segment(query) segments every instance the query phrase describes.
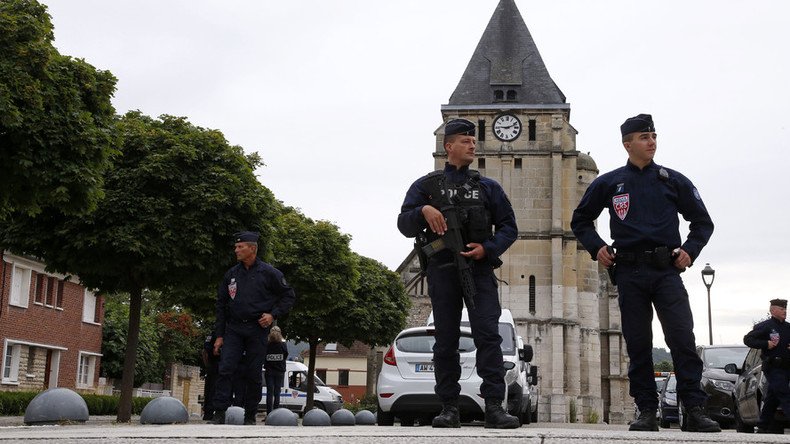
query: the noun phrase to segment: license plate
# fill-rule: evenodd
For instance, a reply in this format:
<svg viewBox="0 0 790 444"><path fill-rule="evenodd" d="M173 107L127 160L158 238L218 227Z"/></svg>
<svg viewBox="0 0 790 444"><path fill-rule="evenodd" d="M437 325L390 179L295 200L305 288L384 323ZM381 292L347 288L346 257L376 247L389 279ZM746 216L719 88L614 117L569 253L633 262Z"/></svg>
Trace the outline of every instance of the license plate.
<svg viewBox="0 0 790 444"><path fill-rule="evenodd" d="M416 369L414 370L418 373L423 372L434 372L434 364L432 363L418 363L420 364L416 364Z"/></svg>

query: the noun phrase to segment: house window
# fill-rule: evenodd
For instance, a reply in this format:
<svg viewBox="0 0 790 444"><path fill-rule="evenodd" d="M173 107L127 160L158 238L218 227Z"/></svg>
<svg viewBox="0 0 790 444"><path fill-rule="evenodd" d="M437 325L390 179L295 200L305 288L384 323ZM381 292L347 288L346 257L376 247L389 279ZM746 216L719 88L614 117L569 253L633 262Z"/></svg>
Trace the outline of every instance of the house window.
<svg viewBox="0 0 790 444"><path fill-rule="evenodd" d="M88 323L96 323L97 298L95 294L87 289L85 289L84 293L83 310L82 321Z"/></svg>
<svg viewBox="0 0 790 444"><path fill-rule="evenodd" d="M59 280L57 284L56 306L58 308L63 308L63 295L65 283L65 281L61 280ZM97 321L97 319L94 320Z"/></svg>
<svg viewBox="0 0 790 444"><path fill-rule="evenodd" d="M53 277L49 277L48 282L46 294L45 305L50 307L54 306L55 299L57 290L57 278Z"/></svg>
<svg viewBox="0 0 790 444"><path fill-rule="evenodd" d="M315 374L321 381L326 382L327 369L316 369L315 372Z"/></svg>
<svg viewBox="0 0 790 444"><path fill-rule="evenodd" d="M13 266L12 277L11 292L9 302L9 304L21 307L28 307L30 293L31 275L32 270L15 265Z"/></svg>
<svg viewBox="0 0 790 444"><path fill-rule="evenodd" d="M347 369L339 369L338 372L338 385L342 387L347 387L349 384L349 372L351 372Z"/></svg>
<svg viewBox="0 0 790 444"><path fill-rule="evenodd" d="M84 388L92 387L94 382L94 372L96 365L96 361L97 355L95 354L80 352L79 358L77 378L77 387Z"/></svg>
<svg viewBox="0 0 790 444"><path fill-rule="evenodd" d="M47 276L43 274L37 273L36 276L36 283L34 295L34 302L37 304L43 304L45 295L46 289Z"/></svg>
<svg viewBox="0 0 790 444"><path fill-rule="evenodd" d="M18 379L21 345L17 344L10 344L6 343L5 352L3 359L3 367L2 382L7 383L14 384L18 383Z"/></svg>

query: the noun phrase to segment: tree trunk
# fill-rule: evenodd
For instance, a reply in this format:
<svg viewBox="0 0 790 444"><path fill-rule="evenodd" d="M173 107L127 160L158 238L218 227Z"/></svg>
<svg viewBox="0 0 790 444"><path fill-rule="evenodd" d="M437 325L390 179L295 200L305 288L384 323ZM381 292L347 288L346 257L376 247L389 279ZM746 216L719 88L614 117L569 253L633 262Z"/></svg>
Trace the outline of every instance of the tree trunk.
<svg viewBox="0 0 790 444"><path fill-rule="evenodd" d="M139 332L141 315L142 295L142 288L135 288L130 293L130 299L129 322L127 340L121 386L121 391L117 421L121 423L127 423L131 421L132 407L132 394L134 383L136 357L139 340Z"/></svg>
<svg viewBox="0 0 790 444"><path fill-rule="evenodd" d="M309 340L309 356L308 371L307 392L307 396L305 409L305 413L312 409L314 406L315 376L315 364L317 351L318 341L314 340Z"/></svg>
<svg viewBox="0 0 790 444"><path fill-rule="evenodd" d="M375 348L372 347L368 350L367 357L366 389L366 397L369 397L375 394L377 377L378 373L378 362L376 358L378 353Z"/></svg>

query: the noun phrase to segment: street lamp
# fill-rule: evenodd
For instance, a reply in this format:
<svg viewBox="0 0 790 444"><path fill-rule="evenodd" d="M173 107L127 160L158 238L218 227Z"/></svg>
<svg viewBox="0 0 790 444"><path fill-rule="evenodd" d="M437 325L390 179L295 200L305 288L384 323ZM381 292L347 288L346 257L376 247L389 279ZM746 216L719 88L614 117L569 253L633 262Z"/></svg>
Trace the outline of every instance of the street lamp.
<svg viewBox="0 0 790 444"><path fill-rule="evenodd" d="M702 278L704 283L707 288L708 307L709 339L709 344L713 346L712 335L712 323L711 312L710 293L710 289L713 283L715 276L715 270L711 268L708 262L705 267L701 272Z"/></svg>

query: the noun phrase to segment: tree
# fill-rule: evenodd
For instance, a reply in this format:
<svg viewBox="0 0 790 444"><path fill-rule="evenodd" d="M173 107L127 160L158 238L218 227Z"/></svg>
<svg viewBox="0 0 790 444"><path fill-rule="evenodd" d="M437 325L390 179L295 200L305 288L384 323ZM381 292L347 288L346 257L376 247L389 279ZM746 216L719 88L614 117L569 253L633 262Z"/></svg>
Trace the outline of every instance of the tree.
<svg viewBox="0 0 790 444"><path fill-rule="evenodd" d="M661 361L657 363L656 363L654 367L654 371L659 372L669 372L673 371L673 365L672 361L664 360Z"/></svg>
<svg viewBox="0 0 790 444"><path fill-rule="evenodd" d="M390 270L378 261L362 256L358 256L360 276L359 284L354 293L354 305L340 307L335 318L344 320L339 327L345 337L338 341L348 346L355 341L362 341L373 349L373 347L390 344L395 336L406 326L406 320L411 301L398 274ZM373 394L377 369L374 363L374 356L371 352L368 357L368 368L367 395Z"/></svg>
<svg viewBox="0 0 790 444"><path fill-rule="evenodd" d="M354 292L359 279L356 255L351 252L349 245L350 237L340 233L336 226L326 221L313 221L292 208L285 208L275 221L276 231L272 239L273 265L283 272L287 280L296 292L297 300L291 313L279 322L289 338L309 343L310 357L308 368L307 410L313 408L313 398L316 350L319 343L323 341L333 342L341 338L339 326L343 319L336 319L338 307L353 305Z"/></svg>
<svg viewBox="0 0 790 444"><path fill-rule="evenodd" d="M0 219L15 210L35 214L47 205L71 214L84 212L93 209L102 195L102 178L117 143L113 130L115 112L110 100L115 88L116 79L110 72L98 70L84 61L59 54L53 45L53 27L45 6L34 0L5 0L0 3L0 148Z"/></svg>
<svg viewBox="0 0 790 444"><path fill-rule="evenodd" d="M45 209L40 215L16 214L0 225L0 240L13 251L42 258L51 270L78 275L82 283L103 293L127 292L130 296L128 336L124 364L118 422L128 422L131 417L131 398L138 341L143 289L158 290L179 287L184 291L194 290L203 295L208 285L217 283L225 270L234 263L232 252L232 234L243 229L255 229L267 237L271 230L270 222L277 206L270 191L259 183L252 172L261 160L255 155L245 156L240 146L230 146L220 132L192 126L183 118L164 116L157 120L132 111L119 120L118 130L123 138L121 152L105 175L105 197L91 214L64 217L60 212Z"/></svg>

